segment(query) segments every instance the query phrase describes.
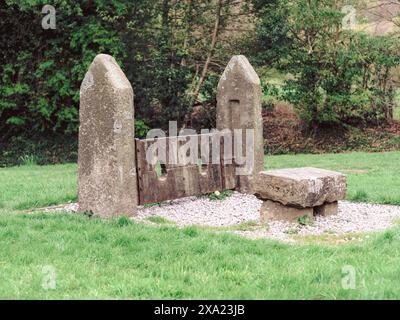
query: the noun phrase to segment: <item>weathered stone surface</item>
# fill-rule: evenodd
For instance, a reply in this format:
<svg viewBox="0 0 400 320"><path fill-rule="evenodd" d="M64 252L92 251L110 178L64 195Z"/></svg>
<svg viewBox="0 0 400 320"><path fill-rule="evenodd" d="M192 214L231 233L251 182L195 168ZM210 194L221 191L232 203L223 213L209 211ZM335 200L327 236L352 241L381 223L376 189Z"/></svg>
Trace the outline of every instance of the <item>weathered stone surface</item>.
<svg viewBox="0 0 400 320"><path fill-rule="evenodd" d="M315 168L296 168L294 169L287 169L267 171L261 172L258 176L255 188L255 194L262 199L277 201L284 205L296 206L302 208L320 206L326 202L331 203L345 198L347 189L346 178L343 174L337 172Z"/></svg>
<svg viewBox="0 0 400 320"><path fill-rule="evenodd" d="M280 220L291 222L297 222L299 218L306 216L313 220L313 208L302 208L290 207L282 205L281 203L268 200L263 202L260 213L260 219L261 223L265 223L269 221Z"/></svg>
<svg viewBox="0 0 400 320"><path fill-rule="evenodd" d="M243 170L244 174L238 174L238 170L244 165L236 164L236 172L238 184L237 189L242 192L247 193L252 193L254 185L254 181L258 173L263 170L263 159L264 155L263 144L263 133L261 107L261 90L260 79L251 65L245 56L233 56L223 74L219 82L217 96L217 130L230 129L233 133L235 129L250 129L254 130L252 135L254 143L248 150L248 162L250 170ZM246 147L246 140L244 132L242 142L242 152L245 153ZM237 159L237 162L242 162Z"/></svg>
<svg viewBox="0 0 400 320"><path fill-rule="evenodd" d="M335 215L338 214L338 202L334 202L332 203L326 203L320 206L314 207L314 215L327 216Z"/></svg>
<svg viewBox="0 0 400 320"><path fill-rule="evenodd" d="M80 98L80 119L78 164L79 170L78 192L79 196L79 211L91 211L96 215L103 217L111 217L119 215L134 215L137 211L137 184L135 162L134 123L133 90L128 80L112 56L101 54L96 57L90 67L81 85Z"/></svg>

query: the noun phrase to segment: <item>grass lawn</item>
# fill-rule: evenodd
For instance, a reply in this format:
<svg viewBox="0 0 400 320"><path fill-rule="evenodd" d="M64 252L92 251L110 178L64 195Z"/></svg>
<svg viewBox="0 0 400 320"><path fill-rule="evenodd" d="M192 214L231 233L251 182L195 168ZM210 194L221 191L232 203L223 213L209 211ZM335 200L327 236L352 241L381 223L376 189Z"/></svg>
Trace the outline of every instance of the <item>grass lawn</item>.
<svg viewBox="0 0 400 320"><path fill-rule="evenodd" d="M396 90L395 99L395 106L393 112L393 116L394 120L400 120L400 90Z"/></svg>
<svg viewBox="0 0 400 320"><path fill-rule="evenodd" d="M395 120L399 121L400 119L400 107L396 107L394 110L393 116L394 120Z"/></svg>
<svg viewBox="0 0 400 320"><path fill-rule="evenodd" d="M339 171L347 175L348 181L348 193L347 198L352 201L372 202L372 203L400 205L400 152L372 153L354 152L356 153L334 154L310 155L287 155L266 157L266 167L270 169L281 168L311 166Z"/></svg>
<svg viewBox="0 0 400 320"><path fill-rule="evenodd" d="M74 164L67 164L65 165L43 166L26 166L6 168L0 168L0 209L14 209L18 210L22 209L37 208L55 204L66 203L77 199L77 183L76 179L77 166Z"/></svg>
<svg viewBox="0 0 400 320"><path fill-rule="evenodd" d="M376 236L364 243L330 247L318 245L288 245L265 240L250 240L227 234L218 234L191 227L180 229L169 226L155 228L139 224L128 224L126 219L103 221L79 215L45 214L24 215L10 214L0 214L0 298L133 298L266 299L285 299L400 298L400 228ZM352 265L356 272L356 289L348 290L342 289L343 267ZM53 271L57 286L53 289L44 289L42 285L48 284L48 277Z"/></svg>
<svg viewBox="0 0 400 320"><path fill-rule="evenodd" d="M133 223L124 217L111 220L94 219L82 215L52 214L22 214L19 210L76 200L76 165L66 165L39 167L35 166L0 169L0 298L146 298L283 299L287 298L302 299L361 299L400 298L400 227L378 234L371 235L369 239L361 243L353 243L337 246L311 244L303 245L289 245L267 240L250 240L229 234L191 227L180 229L168 224L154 227ZM400 152L377 154L303 155L266 157L266 167L271 168L306 166L314 166L342 171L349 176L349 198L374 202L400 203L400 172ZM356 273L356 288L348 290L342 287L345 266L352 266ZM45 289L51 275L55 275L55 289Z"/></svg>
<svg viewBox="0 0 400 320"><path fill-rule="evenodd" d="M265 161L266 169L294 167L312 166L340 171L348 176L348 200L371 202L385 204L400 204L400 152L376 153L358 153L312 155L298 155L266 156ZM65 165L43 166L27 166L7 168L0 168L0 208L18 210L43 207L45 206L76 201L77 195L76 189L77 187L76 178L77 167L74 163Z"/></svg>

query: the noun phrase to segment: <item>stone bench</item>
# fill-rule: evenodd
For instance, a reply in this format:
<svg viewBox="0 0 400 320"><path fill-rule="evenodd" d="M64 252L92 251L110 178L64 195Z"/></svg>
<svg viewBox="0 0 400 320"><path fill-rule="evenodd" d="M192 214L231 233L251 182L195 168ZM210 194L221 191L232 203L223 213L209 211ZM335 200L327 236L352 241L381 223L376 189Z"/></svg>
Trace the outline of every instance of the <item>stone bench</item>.
<svg viewBox="0 0 400 320"><path fill-rule="evenodd" d="M316 168L307 167L305 168L283 169L260 172L256 180L254 191L256 196L264 201L261 210L261 222L265 222L269 220L277 220L296 221L301 217L307 216L312 218L316 215L321 215L326 216L338 213L338 201L345 199L347 187L346 178L343 174L337 172Z"/></svg>

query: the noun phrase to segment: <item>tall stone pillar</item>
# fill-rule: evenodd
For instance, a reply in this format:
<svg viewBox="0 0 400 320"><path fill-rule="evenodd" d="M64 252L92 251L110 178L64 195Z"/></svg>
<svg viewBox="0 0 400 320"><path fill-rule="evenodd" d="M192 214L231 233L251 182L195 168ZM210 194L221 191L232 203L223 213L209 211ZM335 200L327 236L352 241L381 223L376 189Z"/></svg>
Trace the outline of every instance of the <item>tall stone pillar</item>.
<svg viewBox="0 0 400 320"><path fill-rule="evenodd" d="M79 131L78 180L79 211L83 212L90 211L96 216L108 218L120 215L135 215L137 211L137 183L135 157L134 122L133 90L129 81L113 57L101 53L93 61L82 83L80 91L80 127Z"/></svg>
<svg viewBox="0 0 400 320"><path fill-rule="evenodd" d="M263 128L261 108L261 103L262 91L259 77L245 56L240 55L232 57L219 82L217 97L217 130L229 129L234 136L234 140L238 141L238 137L242 136L242 140L241 147L234 144L233 151L234 162L236 170L237 188L240 192L247 193L253 193L253 187L254 181L258 173L263 171L264 161L263 138ZM242 166L247 166L251 171L240 170ZM246 156L246 165L243 164L242 154ZM244 152L247 148L247 154Z"/></svg>

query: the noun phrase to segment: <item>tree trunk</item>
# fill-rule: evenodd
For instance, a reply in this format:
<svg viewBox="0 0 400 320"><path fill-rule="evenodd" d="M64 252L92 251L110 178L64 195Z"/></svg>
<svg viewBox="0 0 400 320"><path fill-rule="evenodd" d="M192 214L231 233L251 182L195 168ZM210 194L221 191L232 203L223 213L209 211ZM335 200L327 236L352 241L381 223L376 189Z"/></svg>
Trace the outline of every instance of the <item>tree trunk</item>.
<svg viewBox="0 0 400 320"><path fill-rule="evenodd" d="M221 18L221 13L223 4L223 0L219 0L218 3L216 13L216 17L210 48L199 80L193 94L191 101L192 101L191 106L192 107L196 101L198 97L201 87L207 75L209 66L214 53L214 52L218 38Z"/></svg>

